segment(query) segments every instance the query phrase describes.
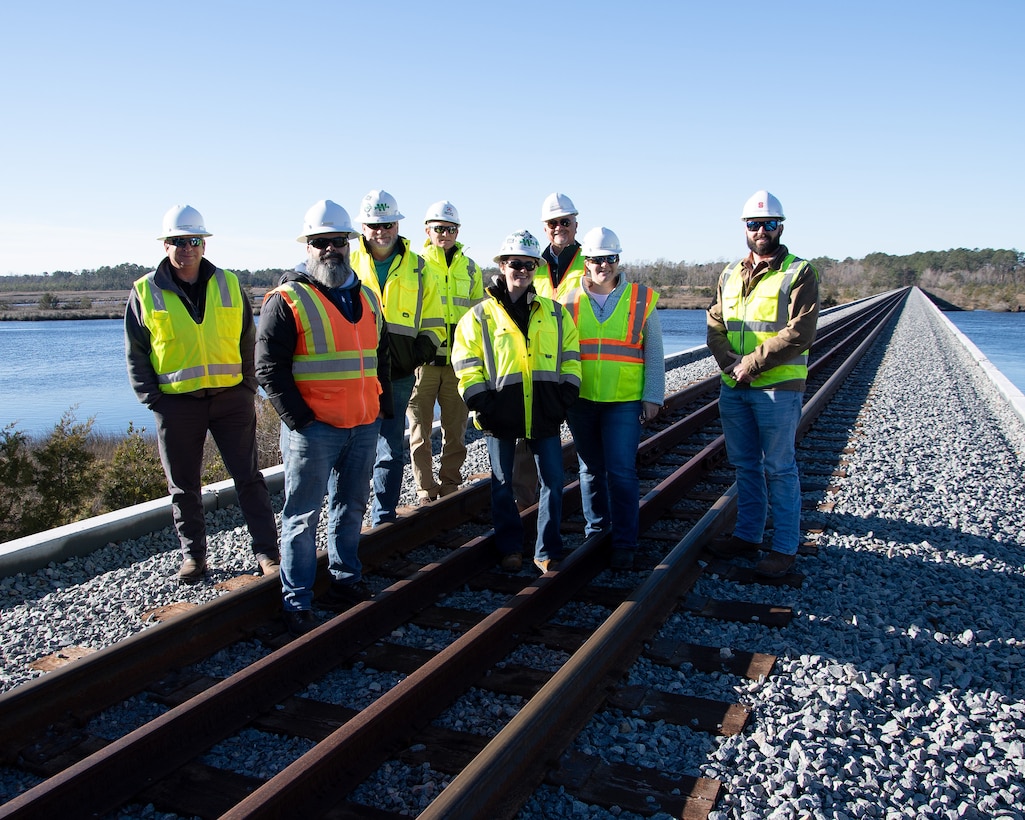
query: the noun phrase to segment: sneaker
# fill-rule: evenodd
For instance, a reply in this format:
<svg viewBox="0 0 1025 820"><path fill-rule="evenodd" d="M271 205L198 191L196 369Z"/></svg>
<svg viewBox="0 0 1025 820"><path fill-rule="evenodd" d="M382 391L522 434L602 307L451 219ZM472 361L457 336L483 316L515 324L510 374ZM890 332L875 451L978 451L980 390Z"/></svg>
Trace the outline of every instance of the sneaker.
<svg viewBox="0 0 1025 820"><path fill-rule="evenodd" d="M306 634L322 624L310 610L285 610L282 614L282 619L288 632L294 636L300 636Z"/></svg>
<svg viewBox="0 0 1025 820"><path fill-rule="evenodd" d="M207 568L206 564L205 557L198 557L188 556L183 560L178 573L178 578L180 582L190 584L200 581L204 576Z"/></svg>
<svg viewBox="0 0 1025 820"><path fill-rule="evenodd" d="M373 599L373 594L368 586L363 580L352 583L347 583L332 581L330 588L316 603L319 608L335 612L343 612L358 604Z"/></svg>
<svg viewBox="0 0 1025 820"><path fill-rule="evenodd" d="M279 556L272 556L262 553L260 553L255 556L260 569L264 576L271 575L275 575L279 574L280 568Z"/></svg>
<svg viewBox="0 0 1025 820"><path fill-rule="evenodd" d="M626 571L633 570L635 550L621 547L619 548L614 548L611 555L610 566L613 570Z"/></svg>
<svg viewBox="0 0 1025 820"><path fill-rule="evenodd" d="M542 560L534 558L533 563L543 574L552 571L557 571L559 568L559 561L556 559L548 559Z"/></svg>
<svg viewBox="0 0 1025 820"><path fill-rule="evenodd" d="M708 551L719 557L728 559L738 557L755 557L761 548L760 543L751 542L733 535L716 538L707 546Z"/></svg>
<svg viewBox="0 0 1025 820"><path fill-rule="evenodd" d="M432 495L427 494L418 496L417 501L417 507L422 507L427 505L438 499L438 494Z"/></svg>
<svg viewBox="0 0 1025 820"><path fill-rule="evenodd" d="M757 575L770 578L779 578L784 576L793 568L797 556L784 554L776 551L772 551L756 565L754 570Z"/></svg>
<svg viewBox="0 0 1025 820"><path fill-rule="evenodd" d="M510 573L515 573L520 571L522 567L522 553L513 553L502 556L500 563L502 571Z"/></svg>

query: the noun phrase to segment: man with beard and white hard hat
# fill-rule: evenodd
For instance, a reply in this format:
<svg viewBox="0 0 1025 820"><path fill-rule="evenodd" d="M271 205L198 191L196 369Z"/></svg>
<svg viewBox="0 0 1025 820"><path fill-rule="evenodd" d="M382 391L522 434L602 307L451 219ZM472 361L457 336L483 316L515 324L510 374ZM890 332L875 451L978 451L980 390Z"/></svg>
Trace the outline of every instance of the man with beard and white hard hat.
<svg viewBox="0 0 1025 820"><path fill-rule="evenodd" d="M351 254L352 267L365 285L375 289L382 303L391 346L391 385L395 417L382 421L373 473L373 501L371 509L371 523L375 525L396 520L398 502L401 492L406 449L404 441L406 414L419 366L433 361L445 338L445 323L436 274L423 258L412 250L409 239L399 235L399 222L403 217L392 194L382 190L371 190L361 201L358 215L363 231Z"/></svg>
<svg viewBox="0 0 1025 820"><path fill-rule="evenodd" d="M257 463L254 352L256 329L249 300L234 273L216 267L203 257L209 233L199 212L189 205L178 205L165 212L161 237L165 258L155 270L135 282L128 301L125 319L127 367L131 384L139 399L155 413L158 447L172 501L172 515L184 558L177 576L182 583L201 581L207 569L207 546L201 477L204 441L209 431L236 486L239 504L252 539L255 557L264 575L278 571L277 529L266 483Z"/></svg>
<svg viewBox="0 0 1025 820"><path fill-rule="evenodd" d="M735 264L727 266L719 277L715 301L707 312L707 343L722 372L719 407L729 460L736 468L738 503L736 524L731 537L716 540L709 548L720 557L755 556L761 547L767 515L771 511L773 531L771 550L755 567L755 573L767 577L784 577L793 567L800 538L801 494L795 448L795 438L808 371L808 353L815 336L819 307L818 273L810 263L794 255L780 242L785 218L779 199L762 189L746 200L742 213L749 255Z"/></svg>
<svg viewBox="0 0 1025 820"><path fill-rule="evenodd" d="M360 282L349 264L349 240L358 236L345 210L331 200L320 200L307 211L299 241L306 245L307 260L264 297L256 350L258 379L282 420L282 451L285 474L285 495L281 527L281 576L285 627L294 635L304 634L319 625L311 610L317 562L316 549L317 523L325 495L329 494L328 550L331 587L316 606L336 613L373 597L362 576L358 545L367 504L381 418L391 414L389 385L389 339L376 291Z"/></svg>
<svg viewBox="0 0 1025 820"><path fill-rule="evenodd" d="M419 506L457 491L462 481L461 469L467 454L465 439L468 411L458 391L458 382L451 364L450 346L456 326L463 315L483 298L483 275L476 262L464 254L464 245L457 240L461 225L458 211L450 201L438 201L429 206L425 215L426 240L421 254L436 272L447 334L433 360L417 368L415 384L408 408L410 453ZM442 445L437 480L434 475L431 440L436 404L439 408Z"/></svg>

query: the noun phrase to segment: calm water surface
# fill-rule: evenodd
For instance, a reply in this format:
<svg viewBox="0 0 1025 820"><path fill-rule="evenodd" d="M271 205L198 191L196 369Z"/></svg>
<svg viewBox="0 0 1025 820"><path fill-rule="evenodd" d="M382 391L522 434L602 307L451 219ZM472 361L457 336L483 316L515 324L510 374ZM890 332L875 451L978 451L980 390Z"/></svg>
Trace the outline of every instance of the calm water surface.
<svg viewBox="0 0 1025 820"><path fill-rule="evenodd" d="M94 416L94 431L117 434L124 433L129 423L153 431L152 414L139 403L128 385L124 357L122 320L88 320L76 321L0 322L0 427L16 422L16 429L32 435L47 434L71 407L80 422ZM1018 346L1011 350L1005 341L1025 336L1025 314L995 313L980 311L946 314L1019 389L1025 390L1025 356ZM703 310L661 310L659 314L664 334L666 354L676 353L705 343L705 314Z"/></svg>

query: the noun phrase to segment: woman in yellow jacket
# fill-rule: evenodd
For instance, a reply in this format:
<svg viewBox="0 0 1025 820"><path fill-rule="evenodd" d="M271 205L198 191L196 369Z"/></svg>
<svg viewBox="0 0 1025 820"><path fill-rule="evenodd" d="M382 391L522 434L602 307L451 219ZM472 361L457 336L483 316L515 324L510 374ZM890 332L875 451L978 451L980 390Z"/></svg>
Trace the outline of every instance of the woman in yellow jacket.
<svg viewBox="0 0 1025 820"><path fill-rule="evenodd" d="M517 439L526 439L538 470L540 491L534 563L543 573L554 568L562 553L561 524L563 475L560 431L567 409L577 397L580 384L579 346L576 328L564 306L536 294L532 282L540 255L539 242L526 230L508 236L496 258L501 273L486 290L484 300L465 314L457 326L451 360L459 381L459 391L472 414L475 426L485 432L492 472L492 512L495 537L504 571L517 572L522 566L523 529L512 490L513 459Z"/></svg>

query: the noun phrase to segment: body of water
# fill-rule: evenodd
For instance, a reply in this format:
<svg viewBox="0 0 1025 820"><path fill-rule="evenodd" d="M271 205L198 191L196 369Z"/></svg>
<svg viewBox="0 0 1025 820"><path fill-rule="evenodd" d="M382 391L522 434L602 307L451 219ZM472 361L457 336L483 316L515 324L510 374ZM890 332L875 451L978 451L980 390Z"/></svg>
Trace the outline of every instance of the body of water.
<svg viewBox="0 0 1025 820"><path fill-rule="evenodd" d="M95 432L123 434L130 423L153 432L152 413L139 403L128 383L124 357L123 324L121 320L84 320L70 321L0 322L0 428L14 422L16 429L34 436L48 433L65 412L72 409L78 422L93 417ZM1025 353L1005 342L1025 335L1025 314L977 311L948 313L949 317L1018 388L1025 391ZM667 356L705 343L705 310L660 310L658 314L662 326Z"/></svg>

